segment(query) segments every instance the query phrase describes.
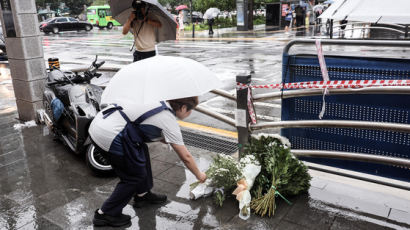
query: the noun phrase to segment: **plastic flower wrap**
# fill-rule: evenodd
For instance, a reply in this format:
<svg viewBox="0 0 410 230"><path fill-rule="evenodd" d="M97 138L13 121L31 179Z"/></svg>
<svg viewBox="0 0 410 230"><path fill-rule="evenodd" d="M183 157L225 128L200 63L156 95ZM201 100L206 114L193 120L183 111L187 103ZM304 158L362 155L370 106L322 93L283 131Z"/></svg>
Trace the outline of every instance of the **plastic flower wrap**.
<svg viewBox="0 0 410 230"><path fill-rule="evenodd" d="M240 209L239 216L240 218L246 220L250 217L250 208L251 198L250 190L254 183L256 177L261 170L261 166L258 160L252 155L247 155L241 159L240 162L243 178L237 183L237 187L233 193L236 197L239 202L239 211Z"/></svg>
<svg viewBox="0 0 410 230"><path fill-rule="evenodd" d="M239 163L233 158L231 156L219 154L214 158L212 163L209 169L205 172L208 178L206 182L202 184L198 182L191 184L191 190L190 195L191 199L196 199L210 195L214 190L215 199L216 203L220 206L222 206L225 199L227 193L229 194L234 188L237 182L242 176Z"/></svg>
<svg viewBox="0 0 410 230"><path fill-rule="evenodd" d="M196 200L197 199L201 197L206 197L212 195L214 188L210 186L212 180L208 179L203 183L196 183L192 184L190 194L190 199Z"/></svg>

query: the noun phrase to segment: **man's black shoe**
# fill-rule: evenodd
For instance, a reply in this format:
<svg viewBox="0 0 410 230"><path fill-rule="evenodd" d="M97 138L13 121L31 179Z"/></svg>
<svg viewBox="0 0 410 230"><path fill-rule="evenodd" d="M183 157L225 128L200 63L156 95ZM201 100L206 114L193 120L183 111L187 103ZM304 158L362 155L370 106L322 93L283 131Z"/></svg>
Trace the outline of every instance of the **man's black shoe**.
<svg viewBox="0 0 410 230"><path fill-rule="evenodd" d="M120 216L112 216L105 214L98 214L98 208L95 212L93 221L93 225L96 226L107 226L118 227L128 225L132 224L130 220L132 218L128 215L121 214Z"/></svg>
<svg viewBox="0 0 410 230"><path fill-rule="evenodd" d="M163 203L167 201L167 197L166 195L158 194L153 193L149 191L144 196L140 197L137 195L134 196L134 205L132 205L136 208L140 208L145 206L148 204L159 204Z"/></svg>

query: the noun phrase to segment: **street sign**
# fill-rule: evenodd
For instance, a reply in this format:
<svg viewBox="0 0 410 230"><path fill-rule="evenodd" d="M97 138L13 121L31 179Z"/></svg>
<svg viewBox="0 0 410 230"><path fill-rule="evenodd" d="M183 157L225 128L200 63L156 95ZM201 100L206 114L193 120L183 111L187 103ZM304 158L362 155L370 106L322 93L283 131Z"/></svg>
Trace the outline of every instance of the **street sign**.
<svg viewBox="0 0 410 230"><path fill-rule="evenodd" d="M0 1L2 12L4 27L6 34L7 37L16 37L16 33L12 11L10 3L10 0L0 0Z"/></svg>

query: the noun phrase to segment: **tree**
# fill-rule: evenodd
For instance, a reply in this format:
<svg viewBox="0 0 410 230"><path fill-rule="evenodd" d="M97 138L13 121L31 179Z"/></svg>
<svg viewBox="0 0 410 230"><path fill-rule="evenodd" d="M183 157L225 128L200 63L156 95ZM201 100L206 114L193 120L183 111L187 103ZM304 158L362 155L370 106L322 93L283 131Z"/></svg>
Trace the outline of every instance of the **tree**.
<svg viewBox="0 0 410 230"><path fill-rule="evenodd" d="M93 5L99 6L100 5L108 5L108 0L94 0L92 4Z"/></svg>
<svg viewBox="0 0 410 230"><path fill-rule="evenodd" d="M254 2L255 8L258 9L262 7L260 6L266 5L264 4L269 3L280 2L280 0L253 0Z"/></svg>
<svg viewBox="0 0 410 230"><path fill-rule="evenodd" d="M38 8L39 7L46 8L47 4L48 6L49 4L51 9L55 9L58 8L59 4L60 1L58 0L36 0L36 4Z"/></svg>
<svg viewBox="0 0 410 230"><path fill-rule="evenodd" d="M175 7L179 5L185 4L185 5L189 6L189 0L158 0L161 5L165 7L168 6L172 8L172 10L175 10Z"/></svg>
<svg viewBox="0 0 410 230"><path fill-rule="evenodd" d="M84 9L83 6L86 5L90 5L92 1L90 0L66 0L65 3L68 8L70 8L72 16L73 15L78 15L82 13Z"/></svg>
<svg viewBox="0 0 410 230"><path fill-rule="evenodd" d="M232 11L232 10L236 9L236 0L193 0L194 7L196 11L200 11L204 13L208 8L214 7L219 9L222 10Z"/></svg>
<svg viewBox="0 0 410 230"><path fill-rule="evenodd" d="M45 5L50 5L50 8L54 10L56 10L60 5L63 1L70 10L72 15L77 15L81 13L84 9L83 8L84 5L90 5L92 1L93 0L64 0L66 1L58 0L36 0L36 5L39 7L45 8L47 6Z"/></svg>

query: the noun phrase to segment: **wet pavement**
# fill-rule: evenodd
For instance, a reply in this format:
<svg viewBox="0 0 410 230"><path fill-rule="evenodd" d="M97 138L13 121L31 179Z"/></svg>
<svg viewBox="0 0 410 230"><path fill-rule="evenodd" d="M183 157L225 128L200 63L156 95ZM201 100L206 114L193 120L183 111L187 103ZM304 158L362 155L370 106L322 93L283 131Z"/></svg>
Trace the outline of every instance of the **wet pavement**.
<svg viewBox="0 0 410 230"><path fill-rule="evenodd" d="M289 198L293 204L289 205L279 200L275 217L269 218L261 218L254 215L245 222L238 217L238 203L230 197L221 208L216 206L210 197L193 201L188 199L189 185L196 180L174 153L169 151L167 146L162 144L151 144L150 149L154 178L154 192L166 193L169 201L164 205L156 205L143 209L135 209L129 204L123 211L132 216L132 225L128 229L410 229L410 191L403 190L356 180L312 170L309 171L313 177L311 190L307 194ZM110 194L118 180L114 177L95 177L87 167L83 156L74 154L60 142L53 141L44 126L39 126L17 130L13 126L18 123L13 91L7 63L0 63L0 229L92 229L91 221L94 212ZM281 58L283 46L297 34L288 36L276 31L257 31L245 33L227 32L210 38L205 35L198 34L196 40L190 39L188 33L178 41L159 44L159 52L163 54L190 57L208 66L223 80L225 90L234 92L235 76L243 72L252 72L255 84L278 83L281 79ZM59 35L44 36L43 40L45 59L52 57L59 57L63 68L87 67L97 53L102 60L106 60L108 67L120 67L131 62L132 54L127 50L130 43L130 37L122 37L119 31L94 30L90 33L63 33ZM219 112L233 116L234 102L209 94L201 97L201 102ZM206 169L214 152L188 145L201 169ZM205 119L200 113L195 113L187 121L230 130L234 129L211 119ZM266 120L280 119L280 103L275 101L262 113ZM353 48L351 52L374 53L373 49ZM333 52L344 52L341 47L332 47ZM399 54L408 57L408 52L404 51ZM396 51L388 50L387 55Z"/></svg>
<svg viewBox="0 0 410 230"><path fill-rule="evenodd" d="M195 182L195 178L183 165L175 153L171 151L163 144L150 144L150 152L154 178L154 192L168 194L168 202L163 205L155 205L142 209L134 209L131 202L123 211L132 216L132 225L128 229L403 229L410 228L410 192L406 191L311 170L309 174L313 175L312 186L307 194L289 198L293 204L289 205L279 199L275 216L271 218L263 218L253 215L245 222L238 217L238 204L234 197L229 197L222 207L215 206L211 197L193 201L189 199L189 184ZM54 141L45 131L45 126L40 126L16 130L12 126L18 122L15 113L0 112L1 137L0 148L0 229L93 229L91 222L94 212L110 194L118 180L114 177L97 177L87 168L83 156L73 154L62 143ZM188 146L202 170L206 169L214 152Z"/></svg>

